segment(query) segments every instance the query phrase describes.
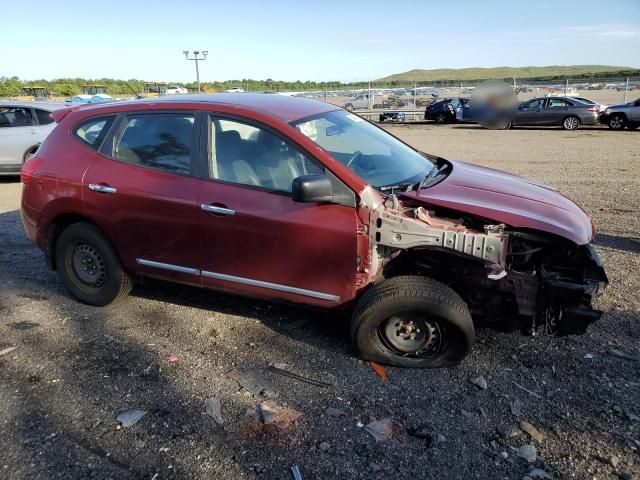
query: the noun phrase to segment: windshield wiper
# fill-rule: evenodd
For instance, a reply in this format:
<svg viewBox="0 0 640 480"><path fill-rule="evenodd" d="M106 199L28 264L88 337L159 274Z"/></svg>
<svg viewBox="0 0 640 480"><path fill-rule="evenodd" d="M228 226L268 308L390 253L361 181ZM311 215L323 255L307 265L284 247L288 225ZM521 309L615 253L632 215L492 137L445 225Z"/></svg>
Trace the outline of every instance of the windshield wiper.
<svg viewBox="0 0 640 480"><path fill-rule="evenodd" d="M415 190L418 191L422 188L433 178L439 174L444 167L446 167L446 163L440 167L438 167L436 163L433 167L425 176L416 186Z"/></svg>

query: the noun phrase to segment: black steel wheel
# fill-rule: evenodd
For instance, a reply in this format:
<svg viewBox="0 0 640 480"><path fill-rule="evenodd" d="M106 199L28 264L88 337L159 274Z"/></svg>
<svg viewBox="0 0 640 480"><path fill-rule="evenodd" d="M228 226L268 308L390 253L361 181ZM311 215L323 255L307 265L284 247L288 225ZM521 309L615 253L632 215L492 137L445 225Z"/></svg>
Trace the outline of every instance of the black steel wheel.
<svg viewBox="0 0 640 480"><path fill-rule="evenodd" d="M353 313L351 328L352 338L362 358L393 366L420 368L432 368L450 366L459 363L469 352L474 340L474 327L467 305L457 293L445 285L430 278L415 276L402 276L389 279L371 287L358 302Z"/></svg>
<svg viewBox="0 0 640 480"><path fill-rule="evenodd" d="M58 237L55 244L55 254L57 270L66 288L75 298L84 303L96 306L105 306L118 300L130 293L133 283L132 278L123 268L114 247L99 229L89 223L76 223L67 227Z"/></svg>

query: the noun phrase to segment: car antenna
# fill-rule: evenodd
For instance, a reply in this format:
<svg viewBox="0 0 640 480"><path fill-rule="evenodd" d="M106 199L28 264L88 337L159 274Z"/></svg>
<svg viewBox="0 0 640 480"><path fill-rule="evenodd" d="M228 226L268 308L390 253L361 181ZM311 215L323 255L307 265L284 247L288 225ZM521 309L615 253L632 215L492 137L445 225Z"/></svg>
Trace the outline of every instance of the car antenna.
<svg viewBox="0 0 640 480"><path fill-rule="evenodd" d="M140 93L136 92L129 84L129 83L125 81L125 85L131 90L136 97L138 99L142 99L143 97Z"/></svg>

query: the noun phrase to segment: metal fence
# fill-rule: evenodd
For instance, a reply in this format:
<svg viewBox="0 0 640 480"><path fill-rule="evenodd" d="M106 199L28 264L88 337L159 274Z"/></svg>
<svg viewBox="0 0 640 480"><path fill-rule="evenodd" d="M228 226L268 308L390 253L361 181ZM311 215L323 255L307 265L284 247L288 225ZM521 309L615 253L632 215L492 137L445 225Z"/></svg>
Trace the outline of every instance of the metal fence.
<svg viewBox="0 0 640 480"><path fill-rule="evenodd" d="M409 112L423 111L426 106L441 99L472 96L475 90L485 82L477 81L473 82L417 82L394 86L378 85L374 82L362 88L330 89L302 92L296 92L297 96L319 100L362 113L374 114L381 111L394 110ZM552 95L584 97L604 105L624 103L640 97L640 77L612 77L592 80L580 79L550 80L524 80L514 79L504 82L512 86L520 101Z"/></svg>

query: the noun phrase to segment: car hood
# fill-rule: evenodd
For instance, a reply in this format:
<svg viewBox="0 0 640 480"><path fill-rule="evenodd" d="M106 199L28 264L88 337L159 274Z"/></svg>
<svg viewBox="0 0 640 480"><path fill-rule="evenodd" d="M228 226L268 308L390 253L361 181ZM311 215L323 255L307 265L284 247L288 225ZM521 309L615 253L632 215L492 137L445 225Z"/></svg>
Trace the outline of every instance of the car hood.
<svg viewBox="0 0 640 480"><path fill-rule="evenodd" d="M617 104L613 105L609 105L608 104L607 109L614 109L625 108L633 106L633 102L628 102L630 103Z"/></svg>
<svg viewBox="0 0 640 480"><path fill-rule="evenodd" d="M429 205L447 208L486 218L512 227L532 229L561 236L579 245L590 243L594 235L593 226L590 216L571 200L546 185L527 178L493 169L456 161L449 161L453 168L447 178L435 185L416 192L407 192L402 195Z"/></svg>

